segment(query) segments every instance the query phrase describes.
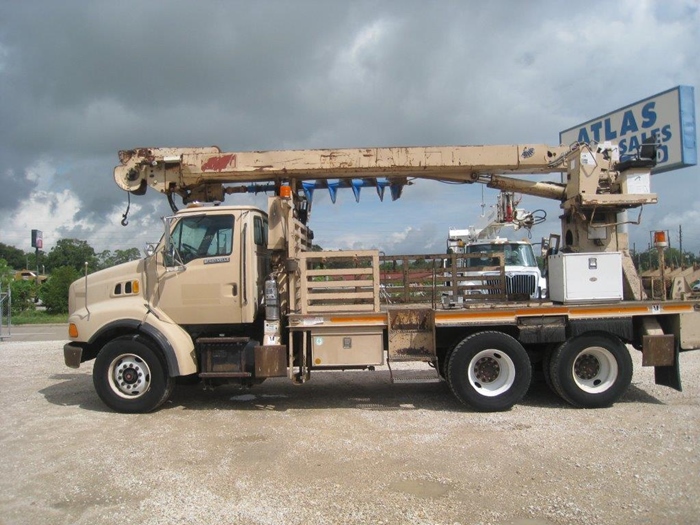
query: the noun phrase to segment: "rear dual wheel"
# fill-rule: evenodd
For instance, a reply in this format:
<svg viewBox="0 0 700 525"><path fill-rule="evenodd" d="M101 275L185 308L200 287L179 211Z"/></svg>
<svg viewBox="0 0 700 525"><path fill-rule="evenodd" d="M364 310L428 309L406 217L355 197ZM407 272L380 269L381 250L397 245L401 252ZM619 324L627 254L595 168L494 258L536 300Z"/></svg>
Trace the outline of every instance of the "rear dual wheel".
<svg viewBox="0 0 700 525"><path fill-rule="evenodd" d="M509 409L523 398L530 385L532 373L529 358L525 350L519 342L510 336L499 332L480 332L467 337L456 346L449 357L446 374L448 382L453 393L461 402L478 411L503 411Z"/></svg>
<svg viewBox="0 0 700 525"><path fill-rule="evenodd" d="M616 337L603 332L591 332L566 341L553 351L548 360L548 368L544 373L550 377L548 382L556 393L573 406L584 408L598 408L610 406L624 394L631 382L633 367L630 355L625 345Z"/></svg>

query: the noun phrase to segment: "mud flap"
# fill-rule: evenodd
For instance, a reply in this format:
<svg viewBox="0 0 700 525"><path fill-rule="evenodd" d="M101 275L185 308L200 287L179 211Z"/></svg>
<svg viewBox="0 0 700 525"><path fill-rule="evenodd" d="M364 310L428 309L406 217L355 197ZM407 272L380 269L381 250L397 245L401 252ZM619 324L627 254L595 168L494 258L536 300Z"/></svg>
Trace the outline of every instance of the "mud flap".
<svg viewBox="0 0 700 525"><path fill-rule="evenodd" d="M678 344L674 344L674 357L673 364L668 366L655 366L655 383L659 385L670 387L682 393L682 387L681 382L680 371L679 348Z"/></svg>

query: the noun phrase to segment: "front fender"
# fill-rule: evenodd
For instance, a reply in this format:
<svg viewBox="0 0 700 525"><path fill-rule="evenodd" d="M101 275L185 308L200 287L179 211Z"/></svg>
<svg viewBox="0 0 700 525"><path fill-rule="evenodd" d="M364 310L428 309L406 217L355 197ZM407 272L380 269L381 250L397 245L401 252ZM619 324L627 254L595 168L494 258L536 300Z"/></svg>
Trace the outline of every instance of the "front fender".
<svg viewBox="0 0 700 525"><path fill-rule="evenodd" d="M165 322L151 314L146 321L141 325L139 330L153 338L163 348L168 362L169 376L189 375L197 372L197 365L196 354L192 339L188 333L177 324Z"/></svg>
<svg viewBox="0 0 700 525"><path fill-rule="evenodd" d="M85 354L84 360L94 358L97 350L109 340L125 333L140 333L150 338L161 350L166 360L170 376L189 375L197 372L197 365L193 342L189 334L181 327L170 319L166 314L143 303L137 305L132 303L129 309L121 309L121 312L105 308L100 305L91 306L89 311L83 309L71 314L68 322L76 325L79 337L71 339L80 346L84 345L96 351ZM128 312L129 318L118 315Z"/></svg>

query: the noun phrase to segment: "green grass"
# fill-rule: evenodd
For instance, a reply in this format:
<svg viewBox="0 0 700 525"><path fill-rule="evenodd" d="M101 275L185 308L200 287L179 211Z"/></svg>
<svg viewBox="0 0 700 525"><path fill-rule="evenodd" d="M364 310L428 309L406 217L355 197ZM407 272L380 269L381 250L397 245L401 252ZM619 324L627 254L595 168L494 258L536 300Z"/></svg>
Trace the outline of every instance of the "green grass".
<svg viewBox="0 0 700 525"><path fill-rule="evenodd" d="M29 310L12 316L11 321L13 325L34 324L46 324L67 323L68 314L49 314L44 311Z"/></svg>

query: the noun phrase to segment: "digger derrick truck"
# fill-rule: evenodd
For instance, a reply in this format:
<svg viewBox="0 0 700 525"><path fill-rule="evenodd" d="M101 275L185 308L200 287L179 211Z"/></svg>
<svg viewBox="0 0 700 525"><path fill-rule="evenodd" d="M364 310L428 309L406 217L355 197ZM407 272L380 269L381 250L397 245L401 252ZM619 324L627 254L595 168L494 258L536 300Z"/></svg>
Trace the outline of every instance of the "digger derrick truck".
<svg viewBox="0 0 700 525"><path fill-rule="evenodd" d="M642 365L655 367L656 382L680 390L679 352L700 348L700 303L690 300L647 301L629 257L626 233L618 232L619 212L657 202L647 183L655 160L654 144L645 144L634 158L621 161L614 143L549 147L545 145L424 147L286 151L222 152L217 148L142 148L120 152L114 176L119 188L136 195L152 189L165 194L173 206L175 194L190 206L164 219L165 235L142 259L91 274L73 283L69 293L69 341L63 352L69 368L94 359L93 380L97 393L106 405L119 412L149 412L167 400L179 376L213 386L225 383L253 385L274 377L286 377L299 384L309 380L313 371L367 369L387 364L393 382L426 380L402 374L395 363L409 361L426 364L432 380L445 380L458 400L477 411L505 411L522 399L530 385L533 369L541 369L549 386L574 407L611 406L630 385L633 365L626 344L642 352ZM456 276L469 254L385 255L377 251L312 251L309 222L314 191L327 188L333 201L339 188L350 188L358 199L362 188L373 188L382 199L387 188L393 199L400 197L405 185L416 179L474 184L558 200L561 207L561 251L549 254L550 300L513 301L504 293L474 300ZM195 203L221 203L228 194L268 191L267 211L248 206L204 206ZM563 173L562 183L524 180L517 175ZM445 293L465 300L445 304L439 299ZM503 257L494 255L503 274Z"/></svg>

